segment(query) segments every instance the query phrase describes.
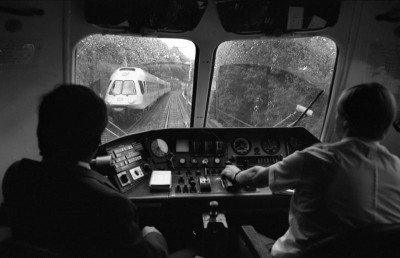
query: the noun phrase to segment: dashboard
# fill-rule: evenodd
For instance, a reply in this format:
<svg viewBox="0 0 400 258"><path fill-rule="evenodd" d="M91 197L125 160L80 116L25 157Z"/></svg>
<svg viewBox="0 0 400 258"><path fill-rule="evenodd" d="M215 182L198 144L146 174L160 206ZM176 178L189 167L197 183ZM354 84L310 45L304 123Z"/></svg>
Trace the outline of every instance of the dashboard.
<svg viewBox="0 0 400 258"><path fill-rule="evenodd" d="M229 182L223 180L220 175L224 167L228 164L234 164L243 169L256 165L268 166L281 160L295 151L303 149L320 141L302 127L293 127L291 128L182 128L155 130L129 135L110 142L101 146L97 154L98 158L106 156L111 158L111 164L105 173L119 190L131 199L148 201L152 200L193 199L225 199L235 196L245 200L247 197L260 198L273 195L268 187L259 189L247 187L237 189L230 187ZM170 185L161 189L150 189L149 184L152 171L164 171L171 174Z"/></svg>

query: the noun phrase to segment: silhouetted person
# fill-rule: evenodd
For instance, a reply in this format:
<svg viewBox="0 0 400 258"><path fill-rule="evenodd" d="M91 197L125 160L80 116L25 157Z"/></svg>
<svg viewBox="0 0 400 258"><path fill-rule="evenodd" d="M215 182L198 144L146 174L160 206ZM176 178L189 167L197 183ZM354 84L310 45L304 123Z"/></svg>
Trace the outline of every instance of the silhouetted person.
<svg viewBox="0 0 400 258"><path fill-rule="evenodd" d="M107 124L107 109L103 100L87 87L76 85L61 85L44 96L39 107L39 123L37 129L38 142L42 161L23 159L15 163L7 170L3 182L4 205L8 213L13 237L17 240L52 250L54 252L75 256L106 257L166 257L168 253L166 241L158 230L152 227L146 227L141 231L136 223L137 217L135 205L120 193L107 178L91 169L89 163L101 142L101 135Z"/></svg>
<svg viewBox="0 0 400 258"><path fill-rule="evenodd" d="M289 228L286 233L275 242L270 239L266 239L266 244L273 244L271 252L273 257L294 257L298 252L316 241L325 237L372 224L381 224L400 223L400 159L388 151L380 142L385 136L394 119L396 111L396 103L392 94L382 85L375 83L356 85L344 91L338 102L336 120L336 131L341 140L335 143L325 143L312 146L301 151L297 151L280 162L268 167L257 166L241 171L236 166L230 165L223 170L222 175L240 185L247 185L261 187L269 186L273 192L291 189L296 189L291 200L289 214Z"/></svg>

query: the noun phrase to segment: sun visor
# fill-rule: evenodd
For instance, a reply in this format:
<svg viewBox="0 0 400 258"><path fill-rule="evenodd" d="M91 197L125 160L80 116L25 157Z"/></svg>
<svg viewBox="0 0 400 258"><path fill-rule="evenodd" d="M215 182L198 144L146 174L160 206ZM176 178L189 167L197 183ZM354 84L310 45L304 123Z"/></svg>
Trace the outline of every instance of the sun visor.
<svg viewBox="0 0 400 258"><path fill-rule="evenodd" d="M132 33L137 33L144 34L151 31L180 33L193 30L198 24L207 6L207 0L105 0L101 1L95 0L87 0L85 3L85 17L87 22L103 28L116 29L124 29Z"/></svg>
<svg viewBox="0 0 400 258"><path fill-rule="evenodd" d="M340 0L334 0L325 1L319 0L261 0L214 0L223 27L226 31L241 34L250 34L261 33L269 35L278 35L298 31L306 31L319 30L324 28L333 26L337 21L340 10Z"/></svg>

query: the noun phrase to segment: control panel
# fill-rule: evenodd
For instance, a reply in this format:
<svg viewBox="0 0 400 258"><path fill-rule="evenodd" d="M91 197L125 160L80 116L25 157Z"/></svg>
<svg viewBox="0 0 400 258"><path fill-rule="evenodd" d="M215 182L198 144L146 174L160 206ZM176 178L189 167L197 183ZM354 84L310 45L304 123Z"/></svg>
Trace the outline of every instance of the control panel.
<svg viewBox="0 0 400 258"><path fill-rule="evenodd" d="M260 189L250 188L234 189L228 182L221 178L221 172L227 164L234 164L243 169L257 165L268 166L280 161L295 151L303 149L320 141L305 129L300 127L293 128L182 128L157 130L130 135L108 143L100 147L98 155L109 155L111 159L111 168L107 175L122 192L133 192L138 188L145 190L152 170L168 170L172 173L171 187L167 193L168 197L175 198L208 195L223 195L233 191L240 193L256 194Z"/></svg>

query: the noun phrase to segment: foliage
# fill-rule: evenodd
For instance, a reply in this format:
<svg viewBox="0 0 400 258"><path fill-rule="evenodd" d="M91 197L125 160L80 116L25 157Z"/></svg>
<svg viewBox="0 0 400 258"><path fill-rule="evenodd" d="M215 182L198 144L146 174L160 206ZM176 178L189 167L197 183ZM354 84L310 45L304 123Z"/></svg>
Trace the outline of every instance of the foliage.
<svg viewBox="0 0 400 258"><path fill-rule="evenodd" d="M321 131L336 58L336 46L331 40L321 37L312 37L312 38L278 39L224 42L217 50L216 65L217 76L214 78L217 86L216 91L212 93L209 117L226 126L239 126L272 127L282 121L287 121L280 126L286 126L293 122L299 117L300 113L295 111L297 105L308 106L321 90L325 91L312 108L314 112L313 116L305 118L299 125L304 125L318 137Z"/></svg>

